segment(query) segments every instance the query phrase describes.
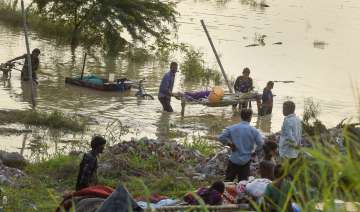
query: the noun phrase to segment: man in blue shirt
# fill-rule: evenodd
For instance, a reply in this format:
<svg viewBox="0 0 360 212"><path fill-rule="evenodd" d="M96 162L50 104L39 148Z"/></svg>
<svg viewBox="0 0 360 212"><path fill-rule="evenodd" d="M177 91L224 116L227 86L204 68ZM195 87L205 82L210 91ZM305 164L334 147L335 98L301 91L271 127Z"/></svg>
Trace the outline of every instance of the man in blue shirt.
<svg viewBox="0 0 360 212"><path fill-rule="evenodd" d="M163 77L160 86L159 91L158 98L163 107L163 110L169 112L173 112L173 110L170 103L171 101L171 96L173 96L173 94L172 92L174 84L175 76L176 73L178 68L178 64L176 62L172 62L170 65L170 71L168 71Z"/></svg>
<svg viewBox="0 0 360 212"><path fill-rule="evenodd" d="M262 98L262 102L260 111L260 115L263 116L267 115L272 113L273 103L273 97L272 90L274 86L274 82L273 81L269 81L263 91Z"/></svg>
<svg viewBox="0 0 360 212"><path fill-rule="evenodd" d="M283 103L283 115L285 116L281 130L281 133L279 141L279 154L282 159L289 160L292 164L296 159L299 153L299 149L301 145L302 133L302 124L300 119L296 116L295 111L295 103L291 101L287 101Z"/></svg>
<svg viewBox="0 0 360 212"><path fill-rule="evenodd" d="M223 144L228 145L232 148L232 152L229 159L228 168L227 166L225 181L233 181L237 177L239 181L243 180L247 180L250 175L250 165L251 155L256 144L256 150L260 150L262 148L264 141L258 130L250 125L252 117L252 109L243 109L240 115L242 121L238 124L236 124L226 128L223 132L218 138Z"/></svg>

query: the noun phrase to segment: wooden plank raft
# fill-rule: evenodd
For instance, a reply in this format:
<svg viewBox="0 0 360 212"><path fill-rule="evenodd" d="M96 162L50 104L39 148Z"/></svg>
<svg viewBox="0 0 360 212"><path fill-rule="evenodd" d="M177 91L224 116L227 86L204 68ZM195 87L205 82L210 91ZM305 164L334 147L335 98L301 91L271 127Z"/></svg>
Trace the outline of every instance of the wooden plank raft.
<svg viewBox="0 0 360 212"><path fill-rule="evenodd" d="M185 106L188 104L199 104L210 107L224 107L236 104L252 101L258 101L261 94L260 94L256 92L249 92L247 93L225 94L221 101L220 102L212 103L207 100L209 99L191 100L183 96L179 97L181 101L181 105L182 109L181 111L181 115L184 116L185 110Z"/></svg>

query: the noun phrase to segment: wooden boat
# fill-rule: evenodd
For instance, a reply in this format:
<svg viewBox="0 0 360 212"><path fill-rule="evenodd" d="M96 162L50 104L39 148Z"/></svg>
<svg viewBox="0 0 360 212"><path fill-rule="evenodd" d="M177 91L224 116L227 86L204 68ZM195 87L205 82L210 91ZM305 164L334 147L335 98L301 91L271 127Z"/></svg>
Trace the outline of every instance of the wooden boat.
<svg viewBox="0 0 360 212"><path fill-rule="evenodd" d="M126 79L127 78L120 79L115 82L109 82L107 79L99 78L96 79L102 80L102 83L93 83L90 81L86 79L80 79L79 77L75 78L66 77L65 79L65 83L78 86L85 87L101 91L112 91L121 92L125 91L130 90L134 82Z"/></svg>

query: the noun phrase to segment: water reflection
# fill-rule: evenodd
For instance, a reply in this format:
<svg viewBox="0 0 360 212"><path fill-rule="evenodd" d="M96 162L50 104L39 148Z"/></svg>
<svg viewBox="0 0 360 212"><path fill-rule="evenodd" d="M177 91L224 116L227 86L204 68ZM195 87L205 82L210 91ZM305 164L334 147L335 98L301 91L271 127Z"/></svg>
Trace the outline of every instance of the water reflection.
<svg viewBox="0 0 360 212"><path fill-rule="evenodd" d="M37 84L34 82L32 82L32 87L30 81L21 81L22 99L21 101L26 102L28 102L31 106L32 102L32 94L35 101L37 98Z"/></svg>
<svg viewBox="0 0 360 212"><path fill-rule="evenodd" d="M257 119L256 124L256 128L260 129L262 132L267 133L271 133L271 120L272 116L270 113L269 115L263 116L258 116Z"/></svg>
<svg viewBox="0 0 360 212"><path fill-rule="evenodd" d="M155 134L157 137L159 141L165 141L169 139L170 125L170 119L171 113L166 112L162 112L156 125L157 125L156 133Z"/></svg>

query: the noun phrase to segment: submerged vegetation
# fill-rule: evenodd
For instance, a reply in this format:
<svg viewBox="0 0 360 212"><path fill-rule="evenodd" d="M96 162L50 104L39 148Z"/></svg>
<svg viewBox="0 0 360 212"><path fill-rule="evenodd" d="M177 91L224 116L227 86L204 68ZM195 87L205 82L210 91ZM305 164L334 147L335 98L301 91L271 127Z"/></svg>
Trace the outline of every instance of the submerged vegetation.
<svg viewBox="0 0 360 212"><path fill-rule="evenodd" d="M181 71L184 76L186 81L197 82L201 81L204 82L208 82L213 81L216 85L220 84L221 80L221 76L219 72L219 71L207 67L203 58L203 53L199 50L195 50L191 48L188 48L184 50L186 54L184 60L181 65L180 68Z"/></svg>
<svg viewBox="0 0 360 212"><path fill-rule="evenodd" d="M27 14L27 18L29 25L30 30L33 30L43 36L56 38L58 41L65 42L70 39L71 28L64 24L59 22L55 22L47 20L40 16L36 15L33 11L29 10ZM23 23L21 22L23 21L21 12L18 7L18 1L12 1L0 0L0 21L10 26L14 26L21 27Z"/></svg>
<svg viewBox="0 0 360 212"><path fill-rule="evenodd" d="M70 117L59 111L53 111L49 113L47 112L43 112L32 110L21 111L19 110L13 110L11 111L0 111L0 123L20 123L25 125L29 125L46 127L55 129L59 129L75 131L84 131L86 127L86 120L73 116Z"/></svg>
<svg viewBox="0 0 360 212"><path fill-rule="evenodd" d="M125 45L139 41L144 44L153 41L160 45L170 44L168 36L176 32L176 17L175 5L170 2L164 2L157 0L145 1L141 0L123 1L99 1L87 2L89 1L76 2L64 0L62 1L44 0L33 0L27 9L27 15L30 28L48 36L50 35L70 43L74 48L81 41L87 46L98 45L102 45L107 52L114 53L124 49ZM18 1L12 1L0 0L0 20L5 23L16 26L22 26L22 17L18 5Z"/></svg>

